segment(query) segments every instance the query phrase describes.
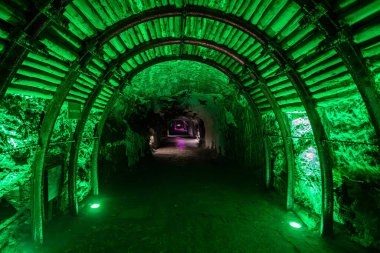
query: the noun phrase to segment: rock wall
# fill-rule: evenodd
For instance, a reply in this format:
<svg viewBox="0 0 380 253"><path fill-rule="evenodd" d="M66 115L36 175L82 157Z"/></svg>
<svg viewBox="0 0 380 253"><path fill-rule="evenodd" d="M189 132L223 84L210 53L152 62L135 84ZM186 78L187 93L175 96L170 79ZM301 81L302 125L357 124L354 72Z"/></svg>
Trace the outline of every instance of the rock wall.
<svg viewBox="0 0 380 253"><path fill-rule="evenodd" d="M364 104L359 96L355 96L349 99L343 100L336 104L332 104L328 107L320 108L320 112L323 116L323 123L328 132L330 142L329 143L334 159L334 165L333 174L334 178L335 216L335 220L345 225L346 230L351 234L353 239L365 246L375 247L380 250L380 220L378 215L380 212L380 152L378 146L375 145L376 141L376 135L370 122L368 114Z"/></svg>
<svg viewBox="0 0 380 253"><path fill-rule="evenodd" d="M321 189L321 173L318 153L309 119L305 112L287 113L288 124L290 127L294 150L295 174L295 185L294 194L297 212L302 217L304 222L310 227L308 228L319 229L318 224L321 211L322 192Z"/></svg>
<svg viewBox="0 0 380 253"><path fill-rule="evenodd" d="M40 122L42 112L46 103L44 99L33 98L26 96L22 96L6 95L2 101L0 107L0 207L0 251L14 247L20 239L20 234L16 233L29 221L30 186L31 172L30 168L38 139L38 133Z"/></svg>
<svg viewBox="0 0 380 253"><path fill-rule="evenodd" d="M294 193L294 199L296 206L296 212L310 228L316 229L319 221L319 216L321 212L321 177L319 160L315 143L313 139L313 133L306 113L303 112L285 113L293 144L295 175L294 180L295 184ZM285 152L279 126L274 114L275 113L269 112L263 115L264 130L270 151L270 164L272 172L272 177L271 186L279 193L285 197L287 193L287 172Z"/></svg>
<svg viewBox="0 0 380 253"><path fill-rule="evenodd" d="M44 99L26 96L12 95L6 95L0 107L0 201L0 251L12 251L19 241L23 240L23 236L30 233L30 213L31 167L38 141L39 130L44 116L44 109L48 102ZM48 211L46 217L48 219L60 212L65 212L67 205L67 167L72 136L77 120L69 119L67 105L63 105L53 130L51 141L46 157L45 166L48 176L51 170L59 166L63 172L61 176L62 185L56 187L59 191L56 197L47 203L46 209L51 211L50 205L54 205L55 212ZM99 111L93 110L85 127L84 140L81 145L78 162L78 194L79 200L83 200L89 193L89 180L90 156L92 149L94 127L100 116ZM49 199L49 191L46 195Z"/></svg>
<svg viewBox="0 0 380 253"><path fill-rule="evenodd" d="M265 137L267 140L270 151L270 165L272 169L272 173L271 184L281 195L286 196L287 188L287 171L285 165L285 155L280 130L277 121L273 112L269 112L264 114L262 118L263 122L263 126Z"/></svg>
<svg viewBox="0 0 380 253"><path fill-rule="evenodd" d="M259 176L263 175L262 171L265 166L265 160L263 159L264 147L261 129L257 126L257 118L253 109L245 97L239 94L234 94L227 104L225 106L225 122L226 129L224 129L226 140L226 156L233 160L237 161L243 167L253 172Z"/></svg>
<svg viewBox="0 0 380 253"><path fill-rule="evenodd" d="M354 240L365 246L380 249L380 221L378 215L380 207L380 153L376 141L376 136L361 98L355 96L338 103L325 104L317 108L328 136L327 142L333 157L334 203L334 221L343 225L346 230ZM294 147L295 163L295 201L297 205L297 212L309 227L317 229L321 210L321 178L318 154L311 127L307 115L301 112L289 113L287 117L291 132ZM278 125L272 112L263 115L264 131L271 145L271 164L273 171L273 186L278 192L286 194L286 173L284 152Z"/></svg>
<svg viewBox="0 0 380 253"><path fill-rule="evenodd" d="M91 187L91 183L90 181L92 176L91 173L91 163L94 140L93 140L96 124L100 121L101 114L97 109L93 109L90 114L84 128L83 138L80 146L80 150L78 158L78 167L77 188L78 200L81 201L85 198L90 194Z"/></svg>
<svg viewBox="0 0 380 253"><path fill-rule="evenodd" d="M100 145L99 166L99 179L101 184L109 183L113 175L121 170L132 171L134 170L134 165L143 157L150 154L151 151L149 145L149 127L148 123L149 119L148 115L150 107L150 104L145 104L145 102L138 97L133 95L126 95L126 96L119 98L105 123Z"/></svg>

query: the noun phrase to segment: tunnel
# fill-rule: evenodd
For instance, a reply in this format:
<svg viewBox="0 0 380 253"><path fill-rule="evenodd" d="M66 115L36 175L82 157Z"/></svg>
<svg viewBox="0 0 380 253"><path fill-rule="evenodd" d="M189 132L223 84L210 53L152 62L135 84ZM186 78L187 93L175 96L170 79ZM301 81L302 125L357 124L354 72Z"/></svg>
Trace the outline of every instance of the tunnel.
<svg viewBox="0 0 380 253"><path fill-rule="evenodd" d="M36 0L0 0L0 252L336 252L380 252L380 0Z"/></svg>

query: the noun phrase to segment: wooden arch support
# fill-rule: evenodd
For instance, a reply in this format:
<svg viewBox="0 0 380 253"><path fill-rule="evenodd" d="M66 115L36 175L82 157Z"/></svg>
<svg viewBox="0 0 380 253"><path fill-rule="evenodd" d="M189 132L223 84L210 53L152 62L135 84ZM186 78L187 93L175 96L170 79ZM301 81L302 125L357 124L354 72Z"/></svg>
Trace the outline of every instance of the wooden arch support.
<svg viewBox="0 0 380 253"><path fill-rule="evenodd" d="M85 104L79 121L78 121L74 132L73 139L70 150L70 154L68 170L68 191L69 209L72 215L78 215L77 185L77 164L80 146L82 139L84 128L89 115L94 104L98 96L102 90L104 86L101 82L100 84L95 87L88 98Z"/></svg>
<svg viewBox="0 0 380 253"><path fill-rule="evenodd" d="M286 165L288 173L287 192L287 209L289 210L293 209L294 201L294 150L292 141L290 138L290 128L284 115L278 103L270 90L267 86L265 79L260 76L256 66L243 57L239 56L239 54L233 50L223 45L218 44L213 41L198 39L187 38L183 37L182 39L173 38L157 39L141 44L118 58L115 65L119 66L124 62L138 54L152 48L166 45L181 44L179 45L186 44L205 47L219 52L228 56L249 69L251 78L259 82L259 87L269 102L272 109L279 124L282 139L284 144L284 148L286 159Z"/></svg>
<svg viewBox="0 0 380 253"><path fill-rule="evenodd" d="M307 112L311 123L321 162L322 188L323 201L321 235L327 235L332 234L332 208L333 204L332 191L332 184L331 159L329 149L325 144L326 136L321 120L316 110L310 94L304 83L289 60L276 43L251 24L235 16L218 11L200 7L192 7L186 6L186 16L196 16L213 19L225 23L243 31L253 37L261 43L274 49L271 54L274 58L286 71L286 73L296 89ZM146 11L141 14L130 17L112 26L96 38L94 45L98 46L107 41L115 34L117 34L133 26L146 21L158 18L165 17L182 15L183 10L174 8L172 9L167 7ZM89 61L92 57L90 50L87 50L84 54L79 65L83 68ZM79 74L72 79L72 74L68 74L74 83ZM75 72L72 68L68 73ZM58 90L55 96L58 96Z"/></svg>
<svg viewBox="0 0 380 253"><path fill-rule="evenodd" d="M32 189L31 193L32 211L32 230L34 241L39 243L43 243L43 199L42 188L45 157L55 123L61 108L75 81L80 76L78 69L80 65L76 64L68 73L57 90L53 98L48 105L40 130L39 135L38 145L31 168L32 172Z"/></svg>
<svg viewBox="0 0 380 253"><path fill-rule="evenodd" d="M334 21L332 10L327 10L327 7L320 3L317 4L315 1L303 0L295 0L301 7L306 16L317 22L317 27L328 39L335 50L342 59L353 79L363 99L374 127L377 137L377 144L380 145L380 95L375 86L374 78L370 73L363 56L358 47L353 41L352 37L348 33L339 23ZM327 11L322 14L319 13L322 9ZM319 15L316 19L313 15Z"/></svg>
<svg viewBox="0 0 380 253"><path fill-rule="evenodd" d="M322 237L327 237L333 235L333 189L332 166L333 168L331 153L330 149L326 141L327 135L309 90L296 69L293 62L287 56L285 52L275 40L271 38L249 22L245 21L234 15L224 13L220 11L198 6L186 6L186 9L170 8L168 7L149 10L137 15L132 16L115 24L96 37L96 41L93 45L99 48L116 35L134 26L144 22L158 18L177 16L181 16L185 14L188 16L193 16L207 18L221 22L236 28L244 32L254 38L266 47L270 49L269 53L284 70L284 72L292 83L300 98L308 116L311 124L320 160L321 177L322 185L322 199L321 222L320 233Z"/></svg>
<svg viewBox="0 0 380 253"><path fill-rule="evenodd" d="M286 118L280 107L278 102L269 88L266 81L262 76L256 74L254 73L259 73L256 66L254 66L254 71L249 73L253 79L258 80L259 87L269 102L272 109L279 125L281 136L283 142L285 155L286 159L286 166L288 174L287 177L287 198L286 202L287 210L293 210L294 208L295 171L294 154L294 149L293 142L291 138L291 130ZM266 173L271 173L270 168ZM266 149L270 149L268 145L266 145ZM267 151L267 155L271 155L269 151ZM266 178L270 181L270 176ZM269 182L267 182L268 187Z"/></svg>
<svg viewBox="0 0 380 253"><path fill-rule="evenodd" d="M7 50L0 60L0 73L2 77L0 80L0 100L2 99L16 73L27 56L29 52L28 46L35 44L37 48L39 46L37 38L53 20L44 13L48 13L51 10L53 6L59 6L59 9L53 10L57 13L61 13L69 2L61 2L58 0L44 0L34 4L33 8L30 12L30 22L25 25L23 29L16 34L13 35L13 42Z"/></svg>
<svg viewBox="0 0 380 253"><path fill-rule="evenodd" d="M78 214L77 185L77 164L80 147L85 126L89 115L98 96L106 85L107 82L109 81L113 74L114 68L112 64L110 64L97 85L89 96L85 104L79 120L74 131L73 142L71 145L70 153L70 157L68 169L68 185L69 207L70 211L73 216ZM124 87L122 83L119 88Z"/></svg>

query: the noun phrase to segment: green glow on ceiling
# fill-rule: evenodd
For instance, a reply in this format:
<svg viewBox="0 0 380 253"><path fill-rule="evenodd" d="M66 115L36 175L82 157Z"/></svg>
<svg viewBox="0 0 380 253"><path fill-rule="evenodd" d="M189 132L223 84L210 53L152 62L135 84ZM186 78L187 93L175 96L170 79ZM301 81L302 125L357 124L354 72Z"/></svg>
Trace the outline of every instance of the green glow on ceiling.
<svg viewBox="0 0 380 253"><path fill-rule="evenodd" d="M207 93L219 93L230 92L233 86L229 84L229 81L227 76L218 70L203 63L192 61L183 60L181 61L170 61L157 64L144 70L134 77L132 81L132 85L127 87L125 91L141 95L145 97L170 96L182 90L186 90Z"/></svg>
<svg viewBox="0 0 380 253"><path fill-rule="evenodd" d="M126 51L126 47L123 44L123 43L119 37L120 36L116 36L112 38L109 42L113 47L117 49L120 53L124 53Z"/></svg>
<svg viewBox="0 0 380 253"><path fill-rule="evenodd" d="M293 2L289 2L286 8L286 11L282 12L280 15L276 16L276 19L274 19L273 23L271 26L267 27L266 31L269 35L273 37L274 36L279 32L280 32L283 27L287 25L287 24L293 17L296 14L300 7L295 3Z"/></svg>
<svg viewBox="0 0 380 253"><path fill-rule="evenodd" d="M342 64L342 65L331 70L326 72L322 72L322 74L317 75L314 77L307 79L306 83L309 85L315 83L322 81L326 79L330 79L333 77L345 72L347 72L347 68L346 66Z"/></svg>
<svg viewBox="0 0 380 253"><path fill-rule="evenodd" d="M60 29L54 26L53 25L51 29L58 35L62 38L64 39L77 49L80 49L81 47L81 45L80 40L79 40L73 36L68 35L68 33L63 31Z"/></svg>
<svg viewBox="0 0 380 253"><path fill-rule="evenodd" d="M326 38L322 35L318 34L319 35L314 35L313 39L312 39L303 45L296 49L291 53L292 58L295 59L305 54L305 52L311 53L311 52L317 48L317 46Z"/></svg>
<svg viewBox="0 0 380 253"><path fill-rule="evenodd" d="M367 58L372 57L378 55L380 55L380 42L378 43L376 43L376 44L366 48L362 50L363 56Z"/></svg>
<svg viewBox="0 0 380 253"><path fill-rule="evenodd" d="M301 75L303 78L307 78L307 77L320 71L322 71L327 68L338 64L341 63L342 63L342 59L338 57L332 57L328 60L326 60L322 65L322 63L315 66L316 67L311 68L306 71Z"/></svg>
<svg viewBox="0 0 380 253"><path fill-rule="evenodd" d="M282 43L283 48L286 49L287 49L291 47L302 39L314 32L313 31L315 27L310 25L308 26L300 31L301 32L298 32L294 35L287 38L286 42Z"/></svg>
<svg viewBox="0 0 380 253"><path fill-rule="evenodd" d="M262 1L261 3L255 11L255 12L251 20L251 24L252 23L256 25L258 24L258 23L261 19L265 11L269 5L270 5L271 1Z"/></svg>
<svg viewBox="0 0 380 253"><path fill-rule="evenodd" d="M280 34L279 34L281 38L285 38L289 36L293 31L299 28L299 21L301 20L303 16L298 14L288 22L285 27L281 32Z"/></svg>
<svg viewBox="0 0 380 253"><path fill-rule="evenodd" d="M93 10L90 2L86 1L74 1L73 3L81 12L86 13L86 17L97 29L102 30L106 29L106 25L104 23L102 18L97 12Z"/></svg>

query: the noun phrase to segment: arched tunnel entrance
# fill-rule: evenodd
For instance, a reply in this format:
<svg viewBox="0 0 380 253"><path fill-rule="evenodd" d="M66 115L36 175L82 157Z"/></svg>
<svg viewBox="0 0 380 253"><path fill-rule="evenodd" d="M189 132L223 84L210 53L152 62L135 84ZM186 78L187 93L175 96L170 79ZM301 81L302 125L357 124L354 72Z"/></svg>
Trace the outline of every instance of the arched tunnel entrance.
<svg viewBox="0 0 380 253"><path fill-rule="evenodd" d="M107 164L114 163L113 167L119 166L121 158L130 167L140 160L142 155L153 155L165 152L165 147L173 146L173 154L182 149L185 150L191 147L212 150L217 156L224 156L232 160L240 158L241 164L246 164L253 168L265 163L261 156L244 156L245 153L260 153L264 146L260 131L259 122L253 119L258 118L256 108L251 106L249 102L239 90L237 84L233 82L222 72L212 66L194 61L184 60L170 60L148 67L131 79L131 83L119 98L105 123L102 140L100 146L101 160ZM254 140L255 145L242 146L250 139ZM235 120L239 120L242 122L239 127ZM109 168L110 166L103 165L99 168Z"/></svg>
<svg viewBox="0 0 380 253"><path fill-rule="evenodd" d="M215 1L181 0L63 0L2 0L0 7L0 252L334 252L371 252L380 250L379 190L380 186L380 59L380 1L231 0Z"/></svg>

